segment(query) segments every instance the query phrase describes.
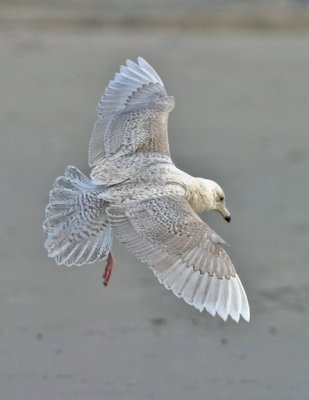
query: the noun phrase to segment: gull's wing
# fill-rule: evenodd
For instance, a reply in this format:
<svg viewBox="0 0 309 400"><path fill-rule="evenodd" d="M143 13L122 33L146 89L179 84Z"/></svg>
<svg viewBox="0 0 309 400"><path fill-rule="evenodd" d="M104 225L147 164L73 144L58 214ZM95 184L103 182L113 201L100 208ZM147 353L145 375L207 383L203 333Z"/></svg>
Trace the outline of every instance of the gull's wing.
<svg viewBox="0 0 309 400"><path fill-rule="evenodd" d="M238 322L241 315L248 322L250 318L250 312L247 297L240 280L229 257L221 245L225 242L205 223L198 216L181 195L171 197L159 197L133 204L129 207L115 206L110 206L107 210L113 233L133 254L141 260L148 263L161 283L174 294L201 311L205 308L213 317L217 312L225 321L229 315Z"/></svg>
<svg viewBox="0 0 309 400"><path fill-rule="evenodd" d="M137 63L127 60L125 66L120 66L120 71L109 84L99 102L97 110L98 118L93 131L89 147L89 165L92 167L98 164L104 157L113 155L121 150L123 154L132 154L137 151L150 152L158 152L164 155L170 156L169 150L167 126L168 113L174 108L174 98L168 95L160 78L155 71L143 58L139 57Z"/></svg>

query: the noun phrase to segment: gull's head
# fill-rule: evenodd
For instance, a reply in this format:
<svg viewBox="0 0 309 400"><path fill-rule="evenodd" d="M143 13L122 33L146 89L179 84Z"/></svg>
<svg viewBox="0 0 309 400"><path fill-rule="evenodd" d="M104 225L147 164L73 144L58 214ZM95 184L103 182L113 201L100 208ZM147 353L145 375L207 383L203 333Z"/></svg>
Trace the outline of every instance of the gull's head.
<svg viewBox="0 0 309 400"><path fill-rule="evenodd" d="M214 210L219 211L227 222L230 222L231 218L231 214L226 207L225 200L225 195L221 187L215 182L211 180L201 178L197 178L202 196L204 205L202 212L207 211Z"/></svg>

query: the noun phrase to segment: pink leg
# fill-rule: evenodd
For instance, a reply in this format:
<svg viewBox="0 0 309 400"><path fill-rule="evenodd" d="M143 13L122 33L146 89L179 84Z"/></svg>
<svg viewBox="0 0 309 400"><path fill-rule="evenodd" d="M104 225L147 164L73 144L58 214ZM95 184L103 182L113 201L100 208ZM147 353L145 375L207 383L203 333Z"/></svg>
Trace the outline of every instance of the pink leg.
<svg viewBox="0 0 309 400"><path fill-rule="evenodd" d="M103 278L103 284L104 286L108 286L109 281L111 277L112 271L113 268L115 264L115 260L113 256L111 250L108 255L107 261L102 278Z"/></svg>

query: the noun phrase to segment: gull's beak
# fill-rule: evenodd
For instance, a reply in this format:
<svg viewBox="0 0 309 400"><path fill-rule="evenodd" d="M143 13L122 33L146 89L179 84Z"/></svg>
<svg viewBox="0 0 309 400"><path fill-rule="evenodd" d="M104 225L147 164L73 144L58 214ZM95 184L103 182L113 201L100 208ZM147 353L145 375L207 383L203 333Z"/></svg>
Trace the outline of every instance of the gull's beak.
<svg viewBox="0 0 309 400"><path fill-rule="evenodd" d="M228 211L226 207L222 207L219 211L222 215L224 219L228 222L232 221L231 220L231 215L229 211Z"/></svg>

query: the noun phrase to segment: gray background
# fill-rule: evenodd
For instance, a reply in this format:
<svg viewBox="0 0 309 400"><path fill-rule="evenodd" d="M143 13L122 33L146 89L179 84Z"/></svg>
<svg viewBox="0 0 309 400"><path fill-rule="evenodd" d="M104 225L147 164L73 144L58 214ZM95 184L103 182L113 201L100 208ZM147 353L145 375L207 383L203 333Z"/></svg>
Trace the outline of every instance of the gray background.
<svg viewBox="0 0 309 400"><path fill-rule="evenodd" d="M309 38L306 7L294 2L193 1L147 2L132 0L124 1L0 2L1 97L0 192L1 196L0 227L1 278L0 283L0 399L21 400L216 399L279 399L309 399L308 362L309 296L308 239L309 221L308 204ZM233 223L227 224L218 214L208 213L204 218L231 246L228 250L246 289L251 306L252 318L250 324L226 322L197 311L165 290L147 268L115 242L114 249L117 264L109 288L101 285L102 263L76 268L57 267L45 254L41 226L51 184L70 163L88 173L87 152L97 100L123 60L143 55L159 72L169 93L176 97L176 107L170 117L170 139L173 158L177 165L192 174L216 180L224 187Z"/></svg>

